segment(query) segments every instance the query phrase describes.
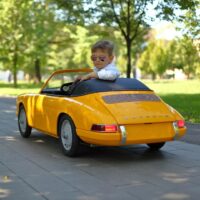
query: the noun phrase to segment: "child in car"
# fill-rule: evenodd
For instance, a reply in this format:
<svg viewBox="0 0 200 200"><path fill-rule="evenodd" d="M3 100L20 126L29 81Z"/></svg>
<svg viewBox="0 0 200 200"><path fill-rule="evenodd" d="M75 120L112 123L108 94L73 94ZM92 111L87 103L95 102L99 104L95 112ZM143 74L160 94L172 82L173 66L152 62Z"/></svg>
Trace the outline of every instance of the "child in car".
<svg viewBox="0 0 200 200"><path fill-rule="evenodd" d="M77 77L76 80L77 81L82 81L87 80L92 78L96 78L106 80L114 80L120 76L120 73L116 67L114 63L114 44L110 41L106 40L102 40L97 42L92 46L91 51L91 59L94 65L93 72L81 77Z"/></svg>

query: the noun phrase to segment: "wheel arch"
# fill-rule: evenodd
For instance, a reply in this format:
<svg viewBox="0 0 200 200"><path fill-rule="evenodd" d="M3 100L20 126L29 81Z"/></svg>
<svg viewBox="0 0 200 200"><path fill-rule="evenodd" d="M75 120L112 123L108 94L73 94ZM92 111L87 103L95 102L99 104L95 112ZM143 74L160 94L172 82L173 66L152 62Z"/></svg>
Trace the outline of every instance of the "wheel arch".
<svg viewBox="0 0 200 200"><path fill-rule="evenodd" d="M21 102L20 102L17 107L18 109L18 125L20 133L22 137L27 138L31 135L31 132L32 128L29 124L26 111L24 104ZM22 109L23 110L25 115L25 120L24 118L25 123L25 127L23 128L21 127L21 123L20 121L21 117L20 113Z"/></svg>
<svg viewBox="0 0 200 200"><path fill-rule="evenodd" d="M24 108L24 105L21 101L19 104L19 109L22 105Z"/></svg>
<svg viewBox="0 0 200 200"><path fill-rule="evenodd" d="M24 104L21 102L19 102L16 108L16 114L18 117L20 107L23 106L24 107ZM25 109L26 108L24 108L24 109Z"/></svg>
<svg viewBox="0 0 200 200"><path fill-rule="evenodd" d="M74 122L72 118L69 114L63 112L59 114L57 120L57 135L59 138L59 123L62 116L66 116L70 117L74 124Z"/></svg>
<svg viewBox="0 0 200 200"><path fill-rule="evenodd" d="M19 101L17 108L18 109L17 114L18 116L21 107L23 107L25 111L26 116L28 125L32 127L33 127L33 125L30 121L31 119L27 116L29 116L28 113L27 109L28 110L26 103L27 102L21 101Z"/></svg>

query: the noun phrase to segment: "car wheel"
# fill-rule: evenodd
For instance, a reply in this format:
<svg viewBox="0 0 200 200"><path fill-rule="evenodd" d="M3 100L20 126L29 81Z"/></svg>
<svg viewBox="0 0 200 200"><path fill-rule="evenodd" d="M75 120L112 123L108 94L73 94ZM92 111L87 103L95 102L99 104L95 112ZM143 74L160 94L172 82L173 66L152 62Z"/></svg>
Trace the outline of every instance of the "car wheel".
<svg viewBox="0 0 200 200"><path fill-rule="evenodd" d="M151 143L147 144L151 150L156 151L160 149L164 146L165 142L160 142L162 143Z"/></svg>
<svg viewBox="0 0 200 200"><path fill-rule="evenodd" d="M21 105L19 108L18 119L18 125L21 136L25 138L28 138L31 134L32 126L31 128L28 124L26 113L24 108L25 107Z"/></svg>
<svg viewBox="0 0 200 200"><path fill-rule="evenodd" d="M69 116L65 115L64 115L60 118L59 125L59 138L62 150L65 155L72 157L76 155L77 155L79 149L80 143L78 136L76 134L76 129L74 124L72 120Z"/></svg>

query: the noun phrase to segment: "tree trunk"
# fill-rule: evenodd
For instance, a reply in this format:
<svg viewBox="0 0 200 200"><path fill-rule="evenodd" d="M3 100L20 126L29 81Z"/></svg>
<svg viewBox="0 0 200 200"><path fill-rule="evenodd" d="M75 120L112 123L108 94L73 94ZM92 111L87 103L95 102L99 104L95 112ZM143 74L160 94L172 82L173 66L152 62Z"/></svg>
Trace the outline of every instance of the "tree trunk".
<svg viewBox="0 0 200 200"><path fill-rule="evenodd" d="M17 51L15 51L13 61L13 74L14 86L16 89L17 85L17 68L18 56Z"/></svg>
<svg viewBox="0 0 200 200"><path fill-rule="evenodd" d="M135 56L135 58L133 64L133 71L132 71L134 79L135 78L139 78L140 77L136 77L138 76L137 71L138 73L137 69L138 70L137 66L137 62L139 58L139 54L138 52Z"/></svg>
<svg viewBox="0 0 200 200"><path fill-rule="evenodd" d="M129 77L130 79L131 69L131 43L130 39L126 39L127 47L127 60L128 58L127 65L127 74L126 74L128 79Z"/></svg>
<svg viewBox="0 0 200 200"><path fill-rule="evenodd" d="M152 73L152 80L155 80L156 79L156 75L153 71Z"/></svg>
<svg viewBox="0 0 200 200"><path fill-rule="evenodd" d="M41 70L40 63L40 59L37 58L35 61L35 82L37 83L41 83Z"/></svg>

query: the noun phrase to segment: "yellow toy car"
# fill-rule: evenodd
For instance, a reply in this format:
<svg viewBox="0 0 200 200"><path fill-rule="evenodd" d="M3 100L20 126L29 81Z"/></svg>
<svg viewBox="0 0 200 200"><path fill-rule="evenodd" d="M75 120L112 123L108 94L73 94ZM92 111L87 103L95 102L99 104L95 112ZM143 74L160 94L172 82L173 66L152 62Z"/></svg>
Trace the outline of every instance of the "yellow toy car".
<svg viewBox="0 0 200 200"><path fill-rule="evenodd" d="M97 79L92 79L85 81L74 83L75 77L92 71L88 69L77 70L63 70L54 72L46 82L38 94L24 94L17 97L17 109L16 113L18 117L18 124L21 135L26 138L30 136L32 127L39 130L54 137L59 138L62 149L65 155L72 156L76 155L81 144L83 143L95 145L114 146L118 146L134 144L147 144L151 149L156 150L160 149L167 141L171 141L184 135L186 131L186 127L183 117L174 109L162 101L154 92L141 82L135 79L119 78L114 81L108 81Z"/></svg>

